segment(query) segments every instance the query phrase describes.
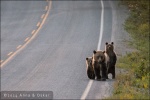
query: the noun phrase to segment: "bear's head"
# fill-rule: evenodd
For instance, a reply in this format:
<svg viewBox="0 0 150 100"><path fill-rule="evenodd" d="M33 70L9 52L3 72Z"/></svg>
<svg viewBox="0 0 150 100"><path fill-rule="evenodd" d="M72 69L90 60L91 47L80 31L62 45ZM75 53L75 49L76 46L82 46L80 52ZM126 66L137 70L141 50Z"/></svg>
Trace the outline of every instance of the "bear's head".
<svg viewBox="0 0 150 100"><path fill-rule="evenodd" d="M112 42L109 44L107 41L105 44L105 49L106 53L113 52L114 50L114 43Z"/></svg>
<svg viewBox="0 0 150 100"><path fill-rule="evenodd" d="M105 54L104 56L105 51L95 51L94 49L93 54L93 58L94 64L96 62L100 64L105 62Z"/></svg>
<svg viewBox="0 0 150 100"><path fill-rule="evenodd" d="M87 57L86 59L86 63L87 67L91 67L92 65L92 61L93 57Z"/></svg>

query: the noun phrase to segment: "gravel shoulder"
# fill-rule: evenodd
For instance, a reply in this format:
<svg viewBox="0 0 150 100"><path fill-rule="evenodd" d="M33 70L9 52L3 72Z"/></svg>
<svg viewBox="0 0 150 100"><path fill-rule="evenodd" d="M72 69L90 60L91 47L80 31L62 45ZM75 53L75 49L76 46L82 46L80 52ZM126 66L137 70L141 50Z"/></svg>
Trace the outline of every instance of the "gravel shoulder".
<svg viewBox="0 0 150 100"><path fill-rule="evenodd" d="M131 39L129 32L128 34L124 29L124 23L127 18L129 14L129 12L126 7L120 4L119 5L119 1L110 1L110 3L112 7L113 20L112 25L113 23L112 28L112 36L111 41L114 41L115 45L115 51L117 55L118 59L123 56L130 52L136 51L135 50L135 49L128 45L128 41L132 41L132 37ZM124 69L116 68L116 74L127 72Z"/></svg>

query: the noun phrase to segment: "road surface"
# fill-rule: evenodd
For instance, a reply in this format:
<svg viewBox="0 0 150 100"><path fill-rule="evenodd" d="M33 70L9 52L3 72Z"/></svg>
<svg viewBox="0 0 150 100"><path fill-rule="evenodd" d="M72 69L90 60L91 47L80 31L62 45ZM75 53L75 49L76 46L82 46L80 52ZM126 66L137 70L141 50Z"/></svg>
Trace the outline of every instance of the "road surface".
<svg viewBox="0 0 150 100"><path fill-rule="evenodd" d="M62 1L57 0L55 1L1 1L1 90L4 91L53 91L54 99L78 99L82 98L91 99L99 99L107 97L111 95L112 89L113 80L110 79L104 82L98 81L89 80L86 74L85 58L92 55L93 50L97 50L98 45L100 46L99 49L104 50L105 41L110 42L112 39L112 19L113 15L112 12L111 1L88 1ZM89 90L86 89L90 86L87 84L91 84ZM103 34L101 38L99 35ZM101 14L103 9L103 15ZM101 19L103 16L103 22ZM103 29L102 33L100 31ZM103 28L100 27L103 25Z"/></svg>

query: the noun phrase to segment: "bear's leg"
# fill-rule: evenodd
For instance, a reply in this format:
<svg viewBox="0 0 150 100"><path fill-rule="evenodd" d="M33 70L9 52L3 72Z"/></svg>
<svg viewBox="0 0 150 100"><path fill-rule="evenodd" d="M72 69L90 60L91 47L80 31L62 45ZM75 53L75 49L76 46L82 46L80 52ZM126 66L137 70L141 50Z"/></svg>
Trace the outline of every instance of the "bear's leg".
<svg viewBox="0 0 150 100"><path fill-rule="evenodd" d="M90 70L88 70L87 73L89 79L95 79L95 76L94 71Z"/></svg>
<svg viewBox="0 0 150 100"><path fill-rule="evenodd" d="M95 68L95 70L96 80L100 80L101 79L100 72L100 68Z"/></svg>
<svg viewBox="0 0 150 100"><path fill-rule="evenodd" d="M107 64L106 69L106 79L108 79L108 75L110 72L110 66L111 65Z"/></svg>
<svg viewBox="0 0 150 100"><path fill-rule="evenodd" d="M108 79L108 73L109 75L107 68L106 70L106 79Z"/></svg>
<svg viewBox="0 0 150 100"><path fill-rule="evenodd" d="M115 79L115 66L112 66L112 79Z"/></svg>
<svg viewBox="0 0 150 100"><path fill-rule="evenodd" d="M105 81L108 75L107 76L107 71L106 64L104 62L102 65L101 63L102 71L102 81Z"/></svg>
<svg viewBox="0 0 150 100"><path fill-rule="evenodd" d="M95 79L95 74L93 68L91 72L92 78L90 79Z"/></svg>
<svg viewBox="0 0 150 100"><path fill-rule="evenodd" d="M108 78L108 74L111 73L112 73L111 64L109 62L107 65L107 80Z"/></svg>
<svg viewBox="0 0 150 100"><path fill-rule="evenodd" d="M89 70L87 70L87 75L90 80L92 76L91 75L91 71Z"/></svg>
<svg viewBox="0 0 150 100"><path fill-rule="evenodd" d="M91 74L91 79L95 79L95 75L93 71Z"/></svg>
<svg viewBox="0 0 150 100"><path fill-rule="evenodd" d="M98 66L94 66L94 71L96 78L94 79L99 80L101 79L100 72L100 67Z"/></svg>

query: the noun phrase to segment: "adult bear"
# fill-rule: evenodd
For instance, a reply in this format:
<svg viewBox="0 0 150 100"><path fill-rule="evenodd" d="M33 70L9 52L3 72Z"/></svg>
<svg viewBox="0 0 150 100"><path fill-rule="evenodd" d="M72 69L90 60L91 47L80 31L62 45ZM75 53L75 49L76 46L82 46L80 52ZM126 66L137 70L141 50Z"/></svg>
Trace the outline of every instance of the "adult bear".
<svg viewBox="0 0 150 100"><path fill-rule="evenodd" d="M92 59L94 58L90 57L87 57L86 60L86 64L87 68L86 66L87 74L88 78L91 79L95 79L94 68L93 70L92 63Z"/></svg>
<svg viewBox="0 0 150 100"><path fill-rule="evenodd" d="M106 72L107 70L106 65L105 54L104 56L105 51L95 51L94 49L93 54L92 64L94 71L95 75L97 80L100 80L105 81L106 79Z"/></svg>
<svg viewBox="0 0 150 100"><path fill-rule="evenodd" d="M107 66L107 77L108 79L108 74L111 73L112 75L112 79L115 79L115 66L117 59L116 53L114 51L114 43L112 42L109 44L107 41L105 44L105 56L109 57L109 60L106 66Z"/></svg>

